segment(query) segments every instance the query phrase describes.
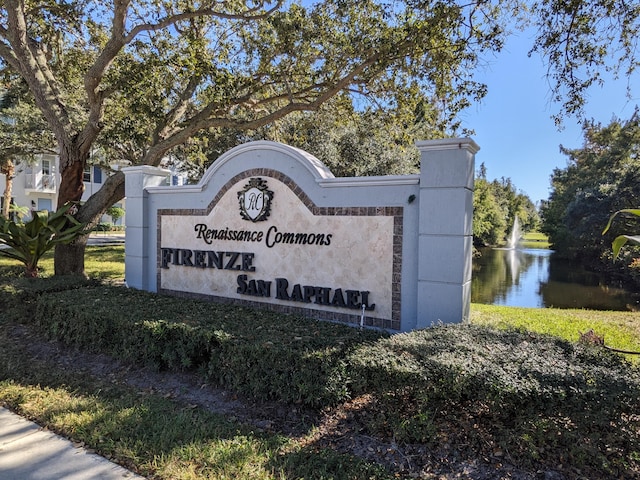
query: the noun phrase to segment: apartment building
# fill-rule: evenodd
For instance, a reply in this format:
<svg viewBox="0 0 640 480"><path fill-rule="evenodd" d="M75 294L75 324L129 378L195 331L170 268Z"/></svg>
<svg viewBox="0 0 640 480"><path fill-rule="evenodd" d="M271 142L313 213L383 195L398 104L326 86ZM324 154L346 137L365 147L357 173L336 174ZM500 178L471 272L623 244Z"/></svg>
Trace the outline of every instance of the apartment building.
<svg viewBox="0 0 640 480"><path fill-rule="evenodd" d="M45 210L54 211L57 204L60 179L57 155L47 154L36 155L34 162L21 162L17 164L12 186L12 201L15 205L33 210ZM84 182L85 190L82 197L82 201L86 200L102 186L109 173L96 165L88 165L84 172ZM6 186L6 175L0 175L0 194L4 194ZM111 219L105 215L102 221L111 223ZM125 209L124 200L116 205ZM124 218L117 220L117 224L124 224ZM0 195L0 201L4 203L4 198Z"/></svg>

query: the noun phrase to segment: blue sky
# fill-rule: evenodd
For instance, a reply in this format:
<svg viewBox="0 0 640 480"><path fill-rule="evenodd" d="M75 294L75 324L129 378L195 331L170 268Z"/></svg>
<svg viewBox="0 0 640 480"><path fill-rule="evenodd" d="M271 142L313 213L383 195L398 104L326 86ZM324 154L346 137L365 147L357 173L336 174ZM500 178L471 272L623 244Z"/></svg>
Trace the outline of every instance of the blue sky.
<svg viewBox="0 0 640 480"><path fill-rule="evenodd" d="M488 85L488 94L481 103L472 106L460 114L463 127L475 130L473 138L481 149L476 156L476 169L483 161L486 167L488 180L509 176L517 189L524 192L535 202L548 198L552 171L556 167L564 168L567 164L567 157L559 152L560 145L570 148L580 148L583 143L582 131L575 118L565 118L563 131L558 131L551 116L559 111L559 105L551 102L549 85L545 78L546 68L540 56L526 57L533 40L523 32L516 37L512 36L501 53L494 58L487 59L489 64L478 73L476 80L482 81ZM603 88L595 87L590 90L586 108L586 116L606 125L614 116L627 120L632 114L636 105L640 105L640 75L635 75L630 84L634 95L632 99L626 97L627 80L607 81Z"/></svg>

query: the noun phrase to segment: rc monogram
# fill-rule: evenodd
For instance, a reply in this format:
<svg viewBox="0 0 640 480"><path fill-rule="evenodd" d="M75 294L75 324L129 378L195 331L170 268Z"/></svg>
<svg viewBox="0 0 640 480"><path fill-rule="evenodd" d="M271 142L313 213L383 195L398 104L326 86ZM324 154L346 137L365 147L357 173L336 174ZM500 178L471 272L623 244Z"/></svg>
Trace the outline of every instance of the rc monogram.
<svg viewBox="0 0 640 480"><path fill-rule="evenodd" d="M240 214L243 219L255 222L266 220L270 214L271 202L273 198L273 192L268 189L266 181L258 177L256 178L251 178L248 183L238 194L240 209Z"/></svg>

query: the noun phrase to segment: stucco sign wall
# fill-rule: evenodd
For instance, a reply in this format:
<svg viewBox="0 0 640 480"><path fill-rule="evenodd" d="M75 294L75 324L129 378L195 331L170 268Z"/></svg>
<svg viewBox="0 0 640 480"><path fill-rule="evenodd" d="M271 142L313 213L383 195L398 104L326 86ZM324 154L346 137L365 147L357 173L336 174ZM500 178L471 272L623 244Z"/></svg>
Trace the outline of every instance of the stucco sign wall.
<svg viewBox="0 0 640 480"><path fill-rule="evenodd" d="M469 162L473 173L473 153L461 146L449 150L464 159L463 185L451 186L451 157L440 174L439 188L444 200L426 205L431 188L421 175L336 179L317 159L297 149L272 142L255 142L235 148L216 161L197 186L160 187L166 172L148 167L125 169L127 184L126 276L129 286L170 294L262 307L334 321L404 331L424 326L419 313L431 310L431 321L452 321L441 316L443 293L450 298L453 321L462 321L468 312L466 257L470 257L470 228L450 224L458 218L455 214L434 235L420 226L423 221L442 222L442 207L450 214L454 207L470 208ZM452 234L447 246L434 257L433 250L425 256L443 259L456 242L460 259L446 263L447 276L461 268L454 283L448 278L432 281L429 277L444 266L423 265L425 252ZM420 297L427 284L433 284L431 308L420 307Z"/></svg>
<svg viewBox="0 0 640 480"><path fill-rule="evenodd" d="M159 286L161 291L175 292L180 291L231 299L246 300L327 312L337 317L357 315L383 320L382 324L390 328L392 324L394 220L393 209L355 209L319 208L303 195L292 180L275 171L265 170L256 177L250 170L228 182L214 201L201 212L163 210L159 212L160 235ZM263 191L253 185L263 187Z"/></svg>

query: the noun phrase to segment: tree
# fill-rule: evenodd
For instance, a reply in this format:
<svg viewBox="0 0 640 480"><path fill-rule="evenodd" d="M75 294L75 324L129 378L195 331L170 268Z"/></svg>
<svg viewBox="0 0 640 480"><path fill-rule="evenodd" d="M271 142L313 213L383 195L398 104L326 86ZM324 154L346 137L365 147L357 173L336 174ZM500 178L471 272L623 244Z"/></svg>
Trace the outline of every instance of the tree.
<svg viewBox="0 0 640 480"><path fill-rule="evenodd" d="M583 126L584 144L581 148L573 149L562 148L561 151L569 157L567 168L553 170L551 197L542 207L543 231L548 234L553 247L559 254L569 257L577 257L589 261L597 261L610 255L610 239L599 234L613 212L634 207L640 203L640 117L637 112L627 121L613 119L607 127L591 121ZM627 219L609 226L608 230L615 238L634 226Z"/></svg>
<svg viewBox="0 0 640 480"><path fill-rule="evenodd" d="M579 111L587 83L578 81L586 65L588 74L607 65L606 60L615 46L608 36L620 40L621 63L630 73L637 64L634 56L639 10L621 0L559 2L548 0L533 3L527 12L519 0L485 1L398 1L389 5L371 0L328 0L305 7L281 0L188 0L177 2L161 0L71 1L6 0L0 3L0 60L24 79L56 139L60 157L59 205L81 199L84 167L93 148L99 144L111 158L154 166L188 143L199 131L224 129L239 132L259 129L294 112L313 111L342 91L361 103L365 99L392 111L409 98L419 96L440 108L441 131L454 127L455 112L483 96L487 89L473 81L473 71L483 51L501 49L506 26L517 16L536 19L540 30L533 48L549 58L550 78L557 80L556 95L560 98L566 84L568 101L563 105L570 114ZM124 197L123 173L114 173L80 209L76 217L93 227L108 207ZM55 248L55 273L83 273L86 236L71 244ZM604 40L598 27L600 19L612 21Z"/></svg>
<svg viewBox="0 0 640 480"><path fill-rule="evenodd" d="M194 141L172 151L173 156L169 164L194 180L199 179L207 168L224 152L237 144L253 140L272 140L291 145L314 154L320 160L338 177L353 176L416 174L419 169L420 156L415 142L425 138L444 138L447 133L437 127L437 110L430 105L426 105L418 99L406 99L400 107L390 111L380 108L355 109L351 98L345 94L340 94L324 104L315 112L295 112L260 129L243 132L228 130L207 131L199 133Z"/></svg>
<svg viewBox="0 0 640 480"><path fill-rule="evenodd" d="M518 191L510 178L503 177L499 180L493 180L492 185L495 196L502 208L506 213L505 219L509 228L513 225L516 217L518 217L522 230L526 232L536 228L539 223L539 216L536 207L529 197L524 193Z"/></svg>
<svg viewBox="0 0 640 480"><path fill-rule="evenodd" d="M506 235L514 225L516 215L519 219L522 231L526 232L538 227L539 217L535 206L528 196L523 193L517 191L510 178L503 178L489 182L486 177L486 166L481 163L475 179L473 229L474 244L478 246L495 246L505 241Z"/></svg>
<svg viewBox="0 0 640 480"><path fill-rule="evenodd" d="M608 74L616 78L622 76L629 77L638 68L640 59L637 55L640 29L640 5L636 2L629 2L625 0L575 0L569 1L541 0L531 2L528 18L537 28L537 35L530 53L540 53L547 63L552 100L562 105L558 113L554 116L557 124L561 124L565 115L575 115L584 122L583 114L590 87L602 84Z"/></svg>
<svg viewBox="0 0 640 480"><path fill-rule="evenodd" d="M3 207L0 214L8 219L12 196L12 182L15 176L17 164L32 162L35 154L44 153L54 153L55 143L41 114L30 101L25 82L6 71L0 73L4 78L4 88L0 88L0 174L5 175L5 190L3 194Z"/></svg>
<svg viewBox="0 0 640 480"><path fill-rule="evenodd" d="M291 115L266 128L263 137L292 145L315 154L337 176L398 175L419 172L420 157L419 152L415 145L415 141L426 138L443 138L447 133L437 127L437 110L430 105L425 105L418 99L405 99L402 107L390 112L377 108L370 108L363 111L356 110L346 96L341 96L334 101L324 105L318 112L304 112Z"/></svg>
<svg viewBox="0 0 640 480"><path fill-rule="evenodd" d="M111 217L113 225L114 224L125 215L125 211L123 208L115 206L111 206L106 211L107 215Z"/></svg>
<svg viewBox="0 0 640 480"><path fill-rule="evenodd" d="M474 206L473 223L473 233L474 245L479 246L498 245L505 237L507 231L506 212L502 210L494 195L491 183L486 180L486 176L483 173L476 178L473 202Z"/></svg>
<svg viewBox="0 0 640 480"><path fill-rule="evenodd" d="M173 150L204 129L226 128L241 131L260 128L295 111L313 111L340 92L375 100L391 109L401 102L405 91L442 101L452 115L484 90L473 82L469 75L483 50L501 47L500 10L482 0L469 2L395 3L393 9L370 0L356 1L330 0L306 8L292 3L286 10L282 1L200 1L174 2L154 1L34 2L27 0L7 0L0 4L0 58L23 77L58 142L61 178L59 204L81 198L83 186L82 173L92 148L98 143L135 164L156 165ZM106 209L123 197L123 174L115 173L80 209L76 217L92 226ZM55 273L82 273L85 238L66 247L55 248Z"/></svg>

